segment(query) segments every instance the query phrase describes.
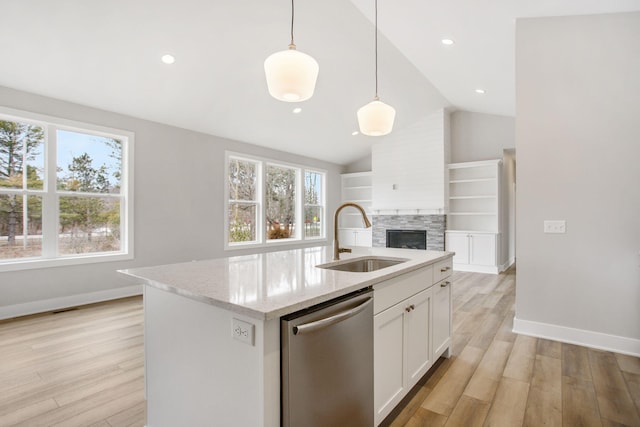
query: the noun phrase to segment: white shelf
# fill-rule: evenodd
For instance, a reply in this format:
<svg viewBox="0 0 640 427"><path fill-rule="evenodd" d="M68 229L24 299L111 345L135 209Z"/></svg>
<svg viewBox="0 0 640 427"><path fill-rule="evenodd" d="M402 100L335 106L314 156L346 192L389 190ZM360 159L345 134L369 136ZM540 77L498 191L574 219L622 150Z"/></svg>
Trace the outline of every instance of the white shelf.
<svg viewBox="0 0 640 427"><path fill-rule="evenodd" d="M452 200L457 200L476 199L494 199L498 196L494 195L474 195L472 196L450 196L449 199Z"/></svg>
<svg viewBox="0 0 640 427"><path fill-rule="evenodd" d="M343 187L343 190L372 190L373 187L371 186L347 186Z"/></svg>
<svg viewBox="0 0 640 427"><path fill-rule="evenodd" d="M497 215L497 213L495 212L449 212L449 215L454 215L454 216L458 215L463 216L474 216L479 215L477 216L486 215Z"/></svg>
<svg viewBox="0 0 640 427"><path fill-rule="evenodd" d="M496 181L496 177L493 177L489 178L482 178L466 179L462 179L450 180L449 183L452 184L464 183L483 182L487 182Z"/></svg>
<svg viewBox="0 0 640 427"><path fill-rule="evenodd" d="M353 202L359 204L364 209L368 216L371 216L372 208L372 199L373 189L371 172L354 173L342 174L341 179L341 198L342 202ZM342 211L340 214L338 229L341 236L341 244L348 246L372 246L372 234L370 229L365 230L361 214L356 210L351 207Z"/></svg>

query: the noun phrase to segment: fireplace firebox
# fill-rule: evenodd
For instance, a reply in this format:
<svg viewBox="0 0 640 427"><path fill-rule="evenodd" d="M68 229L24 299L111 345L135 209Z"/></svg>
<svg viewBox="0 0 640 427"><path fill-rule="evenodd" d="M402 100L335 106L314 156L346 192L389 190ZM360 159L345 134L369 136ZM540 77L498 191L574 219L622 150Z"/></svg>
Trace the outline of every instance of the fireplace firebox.
<svg viewBox="0 0 640 427"><path fill-rule="evenodd" d="M426 250L427 246L427 234L426 230L386 230L386 247L391 248L404 248Z"/></svg>

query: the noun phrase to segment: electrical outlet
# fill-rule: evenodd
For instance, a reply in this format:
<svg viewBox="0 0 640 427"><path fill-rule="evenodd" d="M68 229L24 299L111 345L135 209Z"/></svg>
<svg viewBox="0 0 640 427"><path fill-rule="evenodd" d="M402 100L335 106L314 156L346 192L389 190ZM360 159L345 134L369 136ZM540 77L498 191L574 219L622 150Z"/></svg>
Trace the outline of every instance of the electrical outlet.
<svg viewBox="0 0 640 427"><path fill-rule="evenodd" d="M545 220L544 223L544 233L565 233L566 231L566 221L564 220Z"/></svg>
<svg viewBox="0 0 640 427"><path fill-rule="evenodd" d="M255 325L235 318L232 318L232 337L235 339L250 345L253 346L254 344L254 333Z"/></svg>

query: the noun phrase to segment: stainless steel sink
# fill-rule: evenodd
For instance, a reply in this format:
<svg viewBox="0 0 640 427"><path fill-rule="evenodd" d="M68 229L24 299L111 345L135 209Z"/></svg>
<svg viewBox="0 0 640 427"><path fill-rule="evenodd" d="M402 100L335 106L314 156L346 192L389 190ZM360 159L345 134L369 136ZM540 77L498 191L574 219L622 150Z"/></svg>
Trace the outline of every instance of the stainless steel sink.
<svg viewBox="0 0 640 427"><path fill-rule="evenodd" d="M398 258L374 257L364 257L355 259L319 265L317 267L326 269L350 272L371 272L393 266L408 261L408 259Z"/></svg>

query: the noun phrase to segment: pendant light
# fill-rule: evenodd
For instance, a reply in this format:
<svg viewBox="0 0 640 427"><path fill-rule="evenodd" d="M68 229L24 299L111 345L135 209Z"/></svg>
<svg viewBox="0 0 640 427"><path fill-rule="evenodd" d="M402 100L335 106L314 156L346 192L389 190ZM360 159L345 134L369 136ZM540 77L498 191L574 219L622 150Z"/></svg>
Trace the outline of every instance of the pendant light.
<svg viewBox="0 0 640 427"><path fill-rule="evenodd" d="M362 107L357 111L357 115L360 132L365 135L372 136L381 136L390 133L392 130L395 117L395 109L379 100L378 91L378 0L375 0L375 96L374 100Z"/></svg>
<svg viewBox="0 0 640 427"><path fill-rule="evenodd" d="M312 57L304 53L297 51L294 42L293 32L294 18L294 0L291 0L291 40L288 50L281 51L271 55L265 60L264 65L269 94L270 93L276 99L287 102L299 102L304 101L312 97L314 91L319 69L317 61Z"/></svg>

